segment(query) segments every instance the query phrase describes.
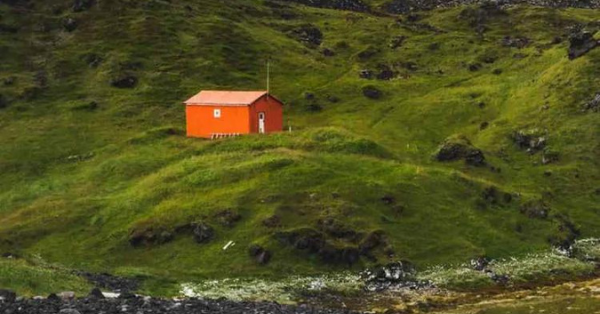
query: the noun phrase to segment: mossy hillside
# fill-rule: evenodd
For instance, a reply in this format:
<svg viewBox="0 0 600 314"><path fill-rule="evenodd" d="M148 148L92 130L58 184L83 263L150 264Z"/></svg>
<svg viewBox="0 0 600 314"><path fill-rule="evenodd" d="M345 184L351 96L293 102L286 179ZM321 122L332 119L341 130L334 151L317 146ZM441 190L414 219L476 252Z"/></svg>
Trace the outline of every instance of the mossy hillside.
<svg viewBox="0 0 600 314"><path fill-rule="evenodd" d="M66 1L51 1L28 9L30 14L15 14L15 8L0 4L2 23L18 26L18 33L2 33L1 79L15 77L15 84L0 86L10 105L0 111L0 168L3 174L0 183L0 229L2 250L33 254L74 267L176 278L254 274L276 275L294 272L312 273L348 267L324 263L317 257L291 248L274 239L277 232L317 227L319 219L333 218L362 233L383 230L397 257L424 265L457 261L476 255L506 256L544 249L562 226L553 216L560 212L574 222L583 236L597 236L597 159L599 130L593 114L580 112L581 104L596 92L599 51L570 62L566 59L566 43L550 45L555 36L566 35L566 26L598 20L596 10L555 10L518 6L488 20L483 39L461 15L463 7L420 13L420 21L292 5L280 7L255 1L238 1L234 6L212 1L131 3L104 1L86 11L73 14ZM286 102L286 120L295 133L269 136L251 136L215 142L183 138L183 100L200 89L263 89L267 56L272 60L272 91ZM438 163L430 157L446 138L462 135L486 154L487 167L471 167L462 162ZM511 141L512 132L533 129L547 130L549 147L560 154L558 162L542 166L540 153L529 155ZM127 240L132 231L151 228L175 233L174 241L164 244L132 249ZM176 231L177 226L204 219L216 227L216 239L209 244L197 245L189 233ZM312 49L296 40L293 30L310 22L323 32L322 48ZM530 219L518 211L523 202L542 199L552 208L549 219ZM275 252L269 266L258 266L247 254L249 244L258 243ZM377 70L380 64L391 66L399 78L388 81L360 79L360 69ZM220 226L213 216L226 208L238 212L243 218L233 227ZM501 46L501 40L507 35L531 37L532 44L522 49ZM134 89L116 89L109 82L125 75L133 75L139 79ZM514 196L511 202L488 200L481 196L491 188ZM380 99L366 99L360 90L368 84L383 91ZM71 33L63 31L60 24L66 17L74 17L80 25ZM276 213L283 225L274 229L263 226L262 221ZM396 36L408 36L401 48L391 49L389 44ZM327 46L336 52L327 58L319 50ZM220 249L231 239L237 244L227 252ZM329 239L339 245L355 245L344 240ZM482 65L476 72L468 69L474 62ZM378 249L376 256L385 262L385 253ZM340 100L332 103L326 96L335 96ZM393 205L381 200L391 195ZM375 52L365 59L363 51ZM491 55L493 63L482 62Z"/></svg>

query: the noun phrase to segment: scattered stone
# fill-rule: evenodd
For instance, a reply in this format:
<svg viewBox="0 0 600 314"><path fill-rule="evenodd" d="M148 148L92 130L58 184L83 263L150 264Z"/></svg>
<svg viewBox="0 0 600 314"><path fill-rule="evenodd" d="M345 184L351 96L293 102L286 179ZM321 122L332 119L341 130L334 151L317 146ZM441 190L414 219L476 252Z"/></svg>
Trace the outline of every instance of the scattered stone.
<svg viewBox="0 0 600 314"><path fill-rule="evenodd" d="M193 235L196 242L201 244L204 243L209 242L214 236L214 229L210 226L204 223L196 223L198 224L194 224Z"/></svg>
<svg viewBox="0 0 600 314"><path fill-rule="evenodd" d="M267 227L270 228L274 228L281 227L281 219L278 215L274 215L262 221L262 224Z"/></svg>
<svg viewBox="0 0 600 314"><path fill-rule="evenodd" d="M88 297L93 298L101 299L105 298L104 294L102 292L99 288L93 288L88 296Z"/></svg>
<svg viewBox="0 0 600 314"><path fill-rule="evenodd" d="M71 300L75 299L75 292L71 291L65 291L58 294L58 296L63 300L68 301L66 300Z"/></svg>
<svg viewBox="0 0 600 314"><path fill-rule="evenodd" d="M537 200L535 201L530 201L524 204L520 208L520 212L530 218L539 219L547 219L550 209L550 207L541 200Z"/></svg>
<svg viewBox="0 0 600 314"><path fill-rule="evenodd" d="M85 11L89 9L95 4L95 0L75 0L73 6L73 11L76 12L80 12Z"/></svg>
<svg viewBox="0 0 600 314"><path fill-rule="evenodd" d="M324 48L322 51L323 55L327 57L330 57L335 56L335 52L332 50L328 48Z"/></svg>
<svg viewBox="0 0 600 314"><path fill-rule="evenodd" d="M528 38L523 36L518 36L514 37L510 36L507 36L502 39L501 44L506 47L511 47L521 49L527 47L531 42L532 41Z"/></svg>
<svg viewBox="0 0 600 314"><path fill-rule="evenodd" d="M317 47L322 43L323 35L319 28L312 24L305 24L296 28L291 31L291 35L299 41L308 47L313 49Z"/></svg>
<svg viewBox="0 0 600 314"><path fill-rule="evenodd" d="M358 247L359 253L363 255L370 256L371 252L377 248L386 244L387 242L384 231L375 231L368 234L360 243Z"/></svg>
<svg viewBox="0 0 600 314"><path fill-rule="evenodd" d="M52 293L46 298L48 301L59 302L63 301L63 299L61 299L56 293Z"/></svg>
<svg viewBox="0 0 600 314"><path fill-rule="evenodd" d="M470 263L472 269L475 270L479 271L483 271L486 269L490 262L486 257L479 257L471 260Z"/></svg>
<svg viewBox="0 0 600 314"><path fill-rule="evenodd" d="M392 70L388 65L379 65L380 72L377 74L376 78L379 80L390 80L396 77L397 73Z"/></svg>
<svg viewBox="0 0 600 314"><path fill-rule="evenodd" d="M240 214L229 209L226 209L215 214L214 216L220 224L226 227L232 227L242 218Z"/></svg>
<svg viewBox="0 0 600 314"><path fill-rule="evenodd" d="M71 308L64 308L66 309L62 309L57 313L62 314L81 314L77 309Z"/></svg>
<svg viewBox="0 0 600 314"><path fill-rule="evenodd" d="M600 92L596 94L593 99L585 104L584 103L583 110L586 111L600 112ZM0 98L0 108L1 106L1 96Z"/></svg>
<svg viewBox="0 0 600 314"><path fill-rule="evenodd" d="M113 87L124 89L130 88L134 88L137 85L138 81L137 77L136 77L132 75L125 75L112 79L110 83Z"/></svg>
<svg viewBox="0 0 600 314"><path fill-rule="evenodd" d="M134 247L147 246L157 244L162 244L167 243L173 240L174 236L171 232L164 230L155 230L151 227L145 229L136 229L132 230L129 236L129 241L130 245Z"/></svg>
<svg viewBox="0 0 600 314"><path fill-rule="evenodd" d="M256 260L260 265L264 265L268 264L271 259L272 255L273 254L269 251L258 245L254 244L249 247L249 252L250 256Z"/></svg>
<svg viewBox="0 0 600 314"><path fill-rule="evenodd" d="M416 271L414 267L411 263L404 261L399 261L374 269L367 269L361 273L361 277L365 284L364 290L369 291L382 291L392 289L407 288L411 290L426 288L432 288L433 284L429 282L416 281Z"/></svg>
<svg viewBox="0 0 600 314"><path fill-rule="evenodd" d="M585 31L576 31L569 36L569 43L568 56L570 60L573 60L584 55L590 51L595 48L600 44L598 40L594 39L593 34L589 32Z"/></svg>
<svg viewBox="0 0 600 314"><path fill-rule="evenodd" d="M378 99L382 97L382 93L379 89L374 86L370 85L366 86L365 85L362 89L362 92L365 97L371 99Z"/></svg>
<svg viewBox="0 0 600 314"><path fill-rule="evenodd" d="M406 36L396 36L392 38L389 44L389 47L392 49L396 49L402 46L405 41L408 37Z"/></svg>
<svg viewBox="0 0 600 314"><path fill-rule="evenodd" d="M501 69L494 69L492 73L495 75L499 75L503 73L503 70Z"/></svg>
<svg viewBox="0 0 600 314"><path fill-rule="evenodd" d="M65 18L62 23L63 28L68 32L72 32L77 29L78 23L74 18L68 17L69 18Z"/></svg>
<svg viewBox="0 0 600 314"><path fill-rule="evenodd" d="M479 63L471 63L473 64L469 64L468 67L469 71L473 72L478 71L482 68L482 65Z"/></svg>
<svg viewBox="0 0 600 314"><path fill-rule="evenodd" d="M0 289L0 301L5 302L9 302L7 303L14 302L16 299L16 293L10 290L4 289Z"/></svg>
<svg viewBox="0 0 600 314"><path fill-rule="evenodd" d="M294 2L314 7L334 9L361 12L366 12L370 10L368 5L361 0L286 0L289 1Z"/></svg>
<svg viewBox="0 0 600 314"><path fill-rule="evenodd" d="M365 79L372 79L374 74L373 71L366 69L362 69L364 70L360 70L359 75L360 78Z"/></svg>
<svg viewBox="0 0 600 314"><path fill-rule="evenodd" d="M489 124L487 121L485 121L481 123L479 127L480 130L484 130L488 128Z"/></svg>
<svg viewBox="0 0 600 314"><path fill-rule="evenodd" d="M541 135L541 131L537 129L533 129L531 130L520 130L513 133L512 136L513 141L522 149L524 149L531 154L533 154L543 149L546 145L546 137Z"/></svg>
<svg viewBox="0 0 600 314"><path fill-rule="evenodd" d="M438 150L434 156L437 161L445 162L446 161L453 161L461 159L464 159L467 164L475 166L481 166L485 164L485 158L483 152L479 149L474 147L466 137L459 135L445 140L438 149Z"/></svg>

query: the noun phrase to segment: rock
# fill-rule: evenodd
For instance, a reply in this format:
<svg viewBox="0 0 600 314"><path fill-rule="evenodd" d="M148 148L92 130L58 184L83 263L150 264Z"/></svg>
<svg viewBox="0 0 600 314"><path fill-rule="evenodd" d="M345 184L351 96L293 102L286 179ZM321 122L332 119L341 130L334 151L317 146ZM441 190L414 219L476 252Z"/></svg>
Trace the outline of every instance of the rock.
<svg viewBox="0 0 600 314"><path fill-rule="evenodd" d="M4 87L5 86L10 86L14 85L15 81L16 83L16 78L12 76L10 77L8 77L3 80Z"/></svg>
<svg viewBox="0 0 600 314"><path fill-rule="evenodd" d="M325 48L322 50L322 54L327 57L330 57L335 56L335 52L332 50L328 48Z"/></svg>
<svg viewBox="0 0 600 314"><path fill-rule="evenodd" d="M137 85L138 81L137 77L136 77L132 75L125 75L112 79L110 83L113 87L124 89L129 88L133 88Z"/></svg>
<svg viewBox="0 0 600 314"><path fill-rule="evenodd" d="M57 313L62 314L81 314L77 309L71 308L64 308L66 309L62 309Z"/></svg>
<svg viewBox="0 0 600 314"><path fill-rule="evenodd" d="M480 70L482 67L483 66L479 63L471 63L473 64L469 64L468 67L469 71L474 72Z"/></svg>
<svg viewBox="0 0 600 314"><path fill-rule="evenodd" d="M467 138L461 135L446 139L440 146L434 156L436 160L442 162L459 160L460 159L464 159L467 164L475 166L481 166L485 164L485 158L483 152L479 149L475 148Z"/></svg>
<svg viewBox="0 0 600 314"><path fill-rule="evenodd" d="M13 302L16 300L16 293L10 290L4 289L0 289L0 303L3 302L8 302L6 303Z"/></svg>
<svg viewBox="0 0 600 314"><path fill-rule="evenodd" d="M390 80L396 77L397 73L392 70L389 66L385 65L379 65L379 70L381 71L377 74L376 78L379 80Z"/></svg>
<svg viewBox="0 0 600 314"><path fill-rule="evenodd" d="M550 207L541 200L534 201L530 201L520 206L520 212L530 218L539 219L546 219L550 211Z"/></svg>
<svg viewBox="0 0 600 314"><path fill-rule="evenodd" d="M314 25L310 24L305 24L296 28L291 31L291 35L299 41L305 45L310 48L314 48L318 47L321 43L323 38L323 34L321 32L319 28Z"/></svg>
<svg viewBox="0 0 600 314"><path fill-rule="evenodd" d="M95 0L75 0L73 6L73 11L76 12L80 12L85 11L89 9L95 4Z"/></svg>
<svg viewBox="0 0 600 314"><path fill-rule="evenodd" d="M93 288L89 294L88 297L93 298L100 299L104 299L105 297L101 290L98 288Z"/></svg>
<svg viewBox="0 0 600 314"><path fill-rule="evenodd" d="M363 62L368 60L380 52L380 50L372 46L370 46L365 49L361 51L357 54L358 59Z"/></svg>
<svg viewBox="0 0 600 314"><path fill-rule="evenodd" d="M64 301L55 293L50 293L52 294L48 295L47 300L50 301L55 302L59 302Z"/></svg>
<svg viewBox="0 0 600 314"><path fill-rule="evenodd" d="M502 39L501 44L506 47L511 47L520 49L524 48L529 45L532 42L529 38L521 36L511 37L513 36L506 36Z"/></svg>
<svg viewBox="0 0 600 314"><path fill-rule="evenodd" d="M403 287L414 286L422 286L423 284L416 281L416 271L414 267L411 263L404 261L399 261L374 269L367 269L361 273L361 277L365 284L366 290L373 291L381 291L389 288L393 286Z"/></svg>
<svg viewBox="0 0 600 314"><path fill-rule="evenodd" d="M600 44L598 40L594 39L593 34L589 32L585 31L576 31L569 36L569 43L568 56L570 60L573 60L584 55L590 51L595 48Z"/></svg>
<svg viewBox="0 0 600 314"><path fill-rule="evenodd" d="M366 69L362 69L364 70L360 70L359 75L360 78L367 79L372 79L374 74L373 71Z"/></svg>
<svg viewBox="0 0 600 314"><path fill-rule="evenodd" d="M78 24L76 20L74 18L68 17L69 18L65 18L62 23L63 28L68 32L72 32L73 31L77 28Z"/></svg>
<svg viewBox="0 0 600 314"><path fill-rule="evenodd" d="M406 36L396 36L392 38L389 44L389 47L392 49L396 49L402 46L405 41L408 37Z"/></svg>
<svg viewBox="0 0 600 314"><path fill-rule="evenodd" d="M134 247L147 246L157 244L162 244L167 243L173 240L174 236L171 232L164 230L155 230L151 227L148 227L148 229L143 229L139 230L134 228L130 233L129 237L129 241L130 245Z"/></svg>
<svg viewBox="0 0 600 314"><path fill-rule="evenodd" d="M583 110L586 111L600 112L600 92L598 92L591 101L587 102L583 107ZM0 101L0 108L1 106L1 100Z"/></svg>
<svg viewBox="0 0 600 314"><path fill-rule="evenodd" d="M479 271L483 271L486 269L490 262L486 257L479 257L471 260L470 263L472 269L475 270Z"/></svg>
<svg viewBox="0 0 600 314"><path fill-rule="evenodd" d="M520 130L512 133L512 137L513 141L522 149L524 149L531 154L533 154L543 149L546 145L546 137L542 135L541 131L537 129L532 129L530 130Z"/></svg>
<svg viewBox="0 0 600 314"><path fill-rule="evenodd" d="M1 93L0 96L0 109L2 109L8 107L9 102L8 101L5 96L4 97Z"/></svg>
<svg viewBox="0 0 600 314"><path fill-rule="evenodd" d="M485 121L481 123L479 127L480 130L484 130L488 128L489 124L487 121Z"/></svg>
<svg viewBox="0 0 600 314"><path fill-rule="evenodd" d="M132 299L136 299L138 298L134 293L126 291L127 292L124 292L119 295L119 299L123 299L125 300Z"/></svg>
<svg viewBox="0 0 600 314"><path fill-rule="evenodd" d="M375 231L368 234L360 243L358 247L359 253L363 255L370 255L371 252L377 248L387 243L385 236L385 233L382 231Z"/></svg>
<svg viewBox="0 0 600 314"><path fill-rule="evenodd" d="M495 69L491 72L495 75L499 75L503 73L503 70L501 69Z"/></svg>
<svg viewBox="0 0 600 314"><path fill-rule="evenodd" d="M272 215L272 216L262 221L262 223L265 227L272 228L281 227L281 218L277 215Z"/></svg>
<svg viewBox="0 0 600 314"><path fill-rule="evenodd" d="M365 85L362 89L362 92L365 97L371 99L380 99L382 96L382 92L374 86L370 85L366 86Z"/></svg>
<svg viewBox="0 0 600 314"><path fill-rule="evenodd" d="M340 101L341 100L337 97L332 95L328 95L326 98L329 102L334 103L336 103Z"/></svg>
<svg viewBox="0 0 600 314"><path fill-rule="evenodd" d="M65 291L58 294L58 296L63 300L71 300L75 299L75 292L71 291Z"/></svg>
<svg viewBox="0 0 600 314"><path fill-rule="evenodd" d="M397 14L405 14L411 12L413 9L413 5L412 1L400 0L392 0L384 3L381 7L382 10L388 13Z"/></svg>
<svg viewBox="0 0 600 314"><path fill-rule="evenodd" d="M242 218L240 214L229 209L226 209L215 214L214 218L216 218L218 222L222 225L226 227L232 227Z"/></svg>
<svg viewBox="0 0 600 314"><path fill-rule="evenodd" d="M268 264L271 259L272 255L273 254L269 251L258 245L254 244L249 247L249 253L251 257L255 259L255 261L261 265L265 265Z"/></svg>
<svg viewBox="0 0 600 314"><path fill-rule="evenodd" d="M205 243L210 241L214 236L214 231L212 227L204 223L199 223L194 225L193 234L194 238L197 243Z"/></svg>

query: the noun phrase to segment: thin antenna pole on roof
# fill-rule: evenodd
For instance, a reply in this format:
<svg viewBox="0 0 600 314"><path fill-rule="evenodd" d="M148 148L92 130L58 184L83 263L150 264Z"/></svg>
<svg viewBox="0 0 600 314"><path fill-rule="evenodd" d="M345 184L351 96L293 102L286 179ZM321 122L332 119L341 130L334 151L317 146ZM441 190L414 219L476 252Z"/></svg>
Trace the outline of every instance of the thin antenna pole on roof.
<svg viewBox="0 0 600 314"><path fill-rule="evenodd" d="M267 96L269 95L270 91L270 56L267 60Z"/></svg>

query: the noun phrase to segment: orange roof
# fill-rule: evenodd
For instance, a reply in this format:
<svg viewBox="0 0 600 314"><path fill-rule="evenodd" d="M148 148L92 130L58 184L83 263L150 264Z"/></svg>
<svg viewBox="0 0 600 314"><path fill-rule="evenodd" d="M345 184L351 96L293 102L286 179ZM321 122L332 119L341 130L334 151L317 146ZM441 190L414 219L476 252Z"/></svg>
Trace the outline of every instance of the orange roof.
<svg viewBox="0 0 600 314"><path fill-rule="evenodd" d="M241 106L250 105L268 93L265 91L202 91L191 98L184 102L185 104L204 105L220 105Z"/></svg>

